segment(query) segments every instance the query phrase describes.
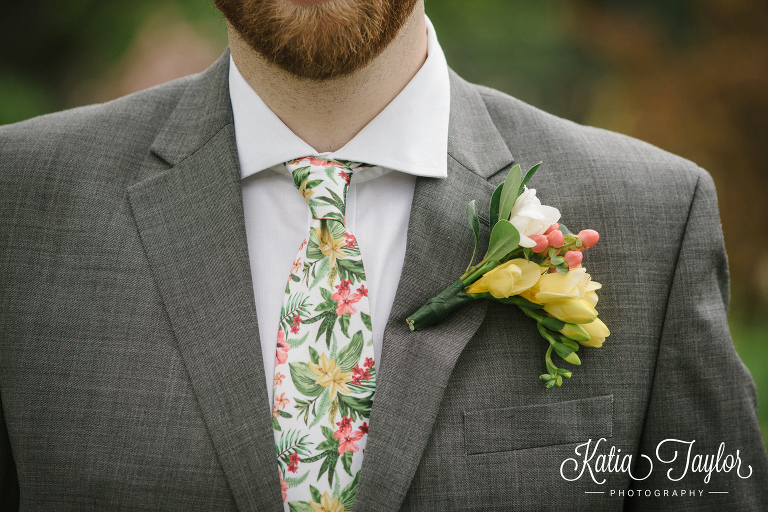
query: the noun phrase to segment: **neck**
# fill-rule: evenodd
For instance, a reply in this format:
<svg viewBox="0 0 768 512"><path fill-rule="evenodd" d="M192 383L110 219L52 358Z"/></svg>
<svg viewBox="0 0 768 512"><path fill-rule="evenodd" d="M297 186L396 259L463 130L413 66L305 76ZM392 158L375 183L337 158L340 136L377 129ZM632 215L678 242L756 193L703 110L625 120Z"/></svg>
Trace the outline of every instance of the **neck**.
<svg viewBox="0 0 768 512"><path fill-rule="evenodd" d="M386 49L367 66L346 77L321 81L315 81L298 78L267 62L243 41L234 29L228 25L228 32L232 57L242 75L252 88L289 129L319 152L332 152L338 150L348 142L397 96L424 64L427 54L427 40L423 1L419 1L412 14Z"/></svg>

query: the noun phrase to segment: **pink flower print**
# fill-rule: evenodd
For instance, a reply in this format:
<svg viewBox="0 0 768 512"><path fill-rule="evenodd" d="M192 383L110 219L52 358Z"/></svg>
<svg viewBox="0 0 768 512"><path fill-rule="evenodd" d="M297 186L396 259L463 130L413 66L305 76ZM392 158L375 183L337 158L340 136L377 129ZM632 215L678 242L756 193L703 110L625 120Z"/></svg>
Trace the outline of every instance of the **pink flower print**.
<svg viewBox="0 0 768 512"><path fill-rule="evenodd" d="M350 428L346 430L339 430L334 433L335 438L339 439L339 454L343 454L348 451L353 453L359 450L357 443L365 434L359 430L353 431Z"/></svg>
<svg viewBox="0 0 768 512"><path fill-rule="evenodd" d="M346 248L355 249L356 239L354 235L350 233L345 233Z"/></svg>
<svg viewBox="0 0 768 512"><path fill-rule="evenodd" d="M300 246L299 250L301 250L305 247L307 243L307 239L304 239L302 242L301 246Z"/></svg>
<svg viewBox="0 0 768 512"><path fill-rule="evenodd" d="M272 409L272 414L273 418L278 418L279 416L279 409L277 405L275 404Z"/></svg>
<svg viewBox="0 0 768 512"><path fill-rule="evenodd" d="M339 285L335 287L338 290L332 297L334 300L339 301L345 298L349 295L350 291L351 280L342 279Z"/></svg>
<svg viewBox="0 0 768 512"><path fill-rule="evenodd" d="M359 380L369 380L371 376L368 368L363 369L358 365L356 365L353 369L354 374L353 379L356 378Z"/></svg>
<svg viewBox="0 0 768 512"><path fill-rule="evenodd" d="M355 296L347 296L338 301L337 309L336 311L338 316L341 316L345 314L349 314L351 315L357 312L356 307L355 309L354 304L360 300Z"/></svg>
<svg viewBox="0 0 768 512"><path fill-rule="evenodd" d="M361 385L361 376L359 375L353 375L351 378L351 384L356 385Z"/></svg>
<svg viewBox="0 0 768 512"><path fill-rule="evenodd" d="M292 334L298 334L300 326L302 321L300 315L296 315L292 317L292 324L290 329Z"/></svg>
<svg viewBox="0 0 768 512"><path fill-rule="evenodd" d="M292 269L291 270L291 274L298 274L301 269L301 257L298 257L293 263Z"/></svg>
<svg viewBox="0 0 768 512"><path fill-rule="evenodd" d="M277 372L274 377L274 385L277 386L282 384L282 381L285 377L285 375L284 375L279 372Z"/></svg>
<svg viewBox="0 0 768 512"><path fill-rule="evenodd" d="M280 395L275 397L275 407L277 407L280 409L285 409L285 407L290 403L289 399L285 396L286 392L284 392Z"/></svg>
<svg viewBox="0 0 768 512"><path fill-rule="evenodd" d="M284 480L283 479L282 472L278 469L279 473L280 484L282 496L282 501L285 502L287 498L287 491L289 488L289 484Z"/></svg>
<svg viewBox="0 0 768 512"><path fill-rule="evenodd" d="M367 434L369 429L368 424L365 422L363 422L358 428L362 433Z"/></svg>
<svg viewBox="0 0 768 512"><path fill-rule="evenodd" d="M352 424L352 418L348 416L343 416L341 422L337 422L336 425L339 426L339 430L344 431L346 431L350 429Z"/></svg>
<svg viewBox="0 0 768 512"><path fill-rule="evenodd" d="M285 334L282 330L278 330L278 335L276 355L276 365L283 364L287 361L288 353L290 346L285 339Z"/></svg>
<svg viewBox="0 0 768 512"><path fill-rule="evenodd" d="M342 169L339 173L339 176L345 180L347 186L349 186L350 185L351 175L345 171L343 170Z"/></svg>
<svg viewBox="0 0 768 512"><path fill-rule="evenodd" d="M374 366L374 359L370 357L366 357L366 359L364 365L366 367L370 369L372 369Z"/></svg>
<svg viewBox="0 0 768 512"><path fill-rule="evenodd" d="M297 452L294 451L293 453L289 455L289 459L288 470L289 471L293 473L296 473L298 466L298 464L301 460Z"/></svg>
<svg viewBox="0 0 768 512"><path fill-rule="evenodd" d="M353 296L356 297L358 301L363 297L368 297L368 289L364 286L366 285L361 285L356 291L357 293Z"/></svg>
<svg viewBox="0 0 768 512"><path fill-rule="evenodd" d="M337 163L335 162L317 158L315 157L308 157L310 165L313 165L326 167L333 166L337 165Z"/></svg>

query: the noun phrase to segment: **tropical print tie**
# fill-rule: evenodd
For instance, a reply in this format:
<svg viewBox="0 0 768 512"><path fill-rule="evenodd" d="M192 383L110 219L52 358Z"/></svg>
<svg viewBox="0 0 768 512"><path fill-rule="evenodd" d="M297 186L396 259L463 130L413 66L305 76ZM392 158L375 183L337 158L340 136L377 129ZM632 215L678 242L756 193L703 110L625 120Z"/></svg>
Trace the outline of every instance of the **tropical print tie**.
<svg viewBox="0 0 768 512"><path fill-rule="evenodd" d="M356 238L345 227L346 196L352 173L368 167L357 163L306 157L284 164L292 173L295 186L303 195L311 210L310 233L301 246L293 265L285 292L279 325L274 380L273 428L285 511L298 512L344 512L352 509L368 431L368 423L375 387L375 380L370 311L363 264Z"/></svg>

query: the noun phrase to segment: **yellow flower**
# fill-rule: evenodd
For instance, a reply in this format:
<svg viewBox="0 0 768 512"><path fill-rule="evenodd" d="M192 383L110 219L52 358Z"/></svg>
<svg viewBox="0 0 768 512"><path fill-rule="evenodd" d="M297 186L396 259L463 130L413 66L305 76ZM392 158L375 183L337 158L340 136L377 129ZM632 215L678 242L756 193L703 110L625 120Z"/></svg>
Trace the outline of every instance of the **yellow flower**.
<svg viewBox="0 0 768 512"><path fill-rule="evenodd" d="M593 347L601 347L605 340L610 334L610 332L606 325L597 317L593 322L581 325L589 335L590 339L587 341L578 341L583 345Z"/></svg>
<svg viewBox="0 0 768 512"><path fill-rule="evenodd" d="M592 322L597 318L597 311L584 300L572 299L565 299L544 304L544 310L550 315L566 323L585 324Z"/></svg>
<svg viewBox="0 0 768 512"><path fill-rule="evenodd" d="M537 283L542 273L546 269L533 262L522 259L513 259L496 267L485 274L478 280L467 287L466 293L470 294L489 293L496 298L506 298L529 289Z"/></svg>
<svg viewBox="0 0 768 512"><path fill-rule="evenodd" d="M598 297L595 291L601 288L602 286L601 284L593 281L591 281L587 287L583 299L593 307L595 307L598 301Z"/></svg>
<svg viewBox="0 0 768 512"><path fill-rule="evenodd" d="M302 183L299 189L300 192L304 197L308 205L310 202L310 196L314 194L314 192L312 189L308 189L306 186L309 180L305 179Z"/></svg>
<svg viewBox="0 0 768 512"><path fill-rule="evenodd" d="M308 365L311 371L318 376L315 383L324 387L329 387L330 400L334 400L337 392L345 395L351 393L346 384L352 380L351 377L352 372L341 372L340 367L337 367L335 359L329 361L326 354L322 354L318 365L311 362Z"/></svg>
<svg viewBox="0 0 768 512"><path fill-rule="evenodd" d="M582 299L584 296L591 282L591 277L584 268L577 268L569 270L566 274L556 273L549 273L542 276L538 283L538 290L535 294L535 302L542 304L570 299Z"/></svg>
<svg viewBox="0 0 768 512"><path fill-rule="evenodd" d="M345 237L342 237L334 239L330 230L325 226L322 228L319 227L315 229L319 240L318 248L322 254L329 257L330 266L333 267L336 259L344 259L347 255L341 250L346 244Z"/></svg>
<svg viewBox="0 0 768 512"><path fill-rule="evenodd" d="M313 501L309 503L310 507L313 512L345 512L344 505L339 503L339 497L331 499L327 492L324 492L320 504Z"/></svg>

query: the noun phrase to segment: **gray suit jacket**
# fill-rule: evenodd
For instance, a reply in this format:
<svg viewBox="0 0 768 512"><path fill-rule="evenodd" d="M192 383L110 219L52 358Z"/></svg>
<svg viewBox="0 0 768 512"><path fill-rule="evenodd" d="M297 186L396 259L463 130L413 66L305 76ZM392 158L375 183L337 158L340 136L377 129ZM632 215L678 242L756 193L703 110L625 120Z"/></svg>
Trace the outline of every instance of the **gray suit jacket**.
<svg viewBox="0 0 768 512"><path fill-rule="evenodd" d="M471 85L452 74L448 179L418 179L412 206L405 263L386 332L370 432L355 507L357 511L532 510L758 510L768 499L768 462L757 425L754 383L733 349L725 317L729 291L727 268L712 179L695 165L636 140L556 118L491 89ZM282 510L245 236L239 172L227 84L227 54L205 72L108 103L50 115L0 129L0 491L5 506L31 510ZM464 218L465 203L476 198L485 213L492 190L514 161L526 168L539 161L545 162L533 184L544 202L559 208L571 229L594 228L603 236L584 261L595 280L603 283L598 311L613 333L603 348L581 350L583 365L561 389L547 390L538 379L546 346L532 322L513 307L481 301L465 306L441 325L414 334L403 319L461 274L472 252L472 234ZM674 482L684 466L657 461L655 447L666 438L695 442L692 454L740 453L743 479L733 471L689 474ZM599 454L613 447L633 456L631 470L637 477L649 472L643 453L655 462L646 480L633 481L627 472L597 473L597 456L587 462L602 486L586 473L575 480L577 445L602 438Z"/></svg>

